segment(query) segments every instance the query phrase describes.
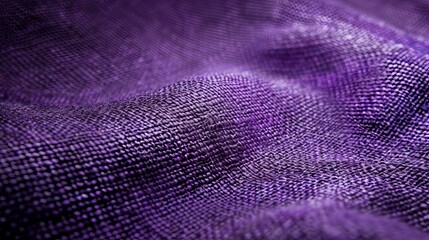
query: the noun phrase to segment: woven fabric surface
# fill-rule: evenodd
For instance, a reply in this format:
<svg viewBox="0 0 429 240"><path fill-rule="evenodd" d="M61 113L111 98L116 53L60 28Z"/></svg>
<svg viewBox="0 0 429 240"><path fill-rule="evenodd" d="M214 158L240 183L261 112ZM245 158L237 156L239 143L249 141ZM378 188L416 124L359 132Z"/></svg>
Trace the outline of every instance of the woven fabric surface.
<svg viewBox="0 0 429 240"><path fill-rule="evenodd" d="M429 239L429 2L425 0L175 0L111 0L43 1L3 0L0 9L0 239Z"/></svg>

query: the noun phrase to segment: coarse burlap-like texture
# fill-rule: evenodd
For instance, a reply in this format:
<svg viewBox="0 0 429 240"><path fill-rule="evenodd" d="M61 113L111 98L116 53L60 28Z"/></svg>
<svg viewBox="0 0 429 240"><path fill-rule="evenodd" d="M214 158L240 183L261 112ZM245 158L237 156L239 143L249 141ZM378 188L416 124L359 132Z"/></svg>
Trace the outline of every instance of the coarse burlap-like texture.
<svg viewBox="0 0 429 240"><path fill-rule="evenodd" d="M0 239L340 239L429 239L429 2L425 0L160 0L155 1L119 0L35 1L3 0L0 9Z"/></svg>

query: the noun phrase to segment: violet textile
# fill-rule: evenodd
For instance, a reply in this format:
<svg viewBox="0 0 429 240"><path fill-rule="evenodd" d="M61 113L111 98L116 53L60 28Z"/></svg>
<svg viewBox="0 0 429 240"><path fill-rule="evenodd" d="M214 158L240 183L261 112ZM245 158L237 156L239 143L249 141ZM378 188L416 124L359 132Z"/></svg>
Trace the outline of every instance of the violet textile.
<svg viewBox="0 0 429 240"><path fill-rule="evenodd" d="M0 10L0 239L429 239L429 0L146 0L104 0L46 1L2 0Z"/></svg>

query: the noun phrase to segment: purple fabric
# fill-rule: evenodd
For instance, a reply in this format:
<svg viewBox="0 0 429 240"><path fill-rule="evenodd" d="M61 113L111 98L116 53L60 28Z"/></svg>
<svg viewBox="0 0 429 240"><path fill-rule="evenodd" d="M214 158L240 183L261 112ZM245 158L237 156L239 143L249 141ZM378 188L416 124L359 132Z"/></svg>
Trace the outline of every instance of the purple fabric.
<svg viewBox="0 0 429 240"><path fill-rule="evenodd" d="M2 0L0 13L0 239L429 239L429 1L425 0L160 0L155 1L119 0L36 1Z"/></svg>

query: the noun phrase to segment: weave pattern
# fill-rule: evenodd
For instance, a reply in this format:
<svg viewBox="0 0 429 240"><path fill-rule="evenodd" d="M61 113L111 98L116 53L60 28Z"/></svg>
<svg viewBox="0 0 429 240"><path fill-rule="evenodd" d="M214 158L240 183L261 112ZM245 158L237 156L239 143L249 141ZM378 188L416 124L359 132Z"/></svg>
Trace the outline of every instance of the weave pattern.
<svg viewBox="0 0 429 240"><path fill-rule="evenodd" d="M0 18L0 239L429 239L429 2L425 0L270 0L266 1L248 0L133 0L21 1L6 0L1 3Z"/></svg>

